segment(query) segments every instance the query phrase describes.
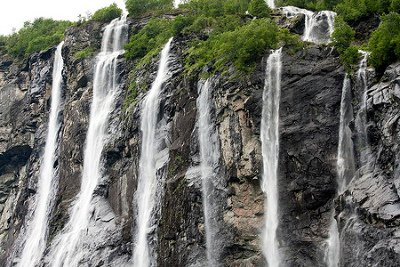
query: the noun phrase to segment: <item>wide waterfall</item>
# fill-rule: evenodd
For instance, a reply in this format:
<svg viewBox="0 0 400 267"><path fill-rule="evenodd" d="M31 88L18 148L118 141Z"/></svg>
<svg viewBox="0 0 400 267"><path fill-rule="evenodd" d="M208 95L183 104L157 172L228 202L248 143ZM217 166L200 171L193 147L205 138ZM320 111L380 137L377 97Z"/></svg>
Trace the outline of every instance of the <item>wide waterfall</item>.
<svg viewBox="0 0 400 267"><path fill-rule="evenodd" d="M302 37L303 41L313 42L318 44L330 42L332 34L334 30L334 21L336 13L331 11L327 11L313 12L308 10L290 6L280 8L287 17L292 17L302 13L305 17L305 25L304 32Z"/></svg>
<svg viewBox="0 0 400 267"><path fill-rule="evenodd" d="M46 142L40 168L40 175L38 179L36 204L32 220L27 223L27 231L24 244L23 249L18 266L34 266L39 263L45 250L48 234L49 216L52 210L57 187L57 169L53 166L57 157L56 153L59 139L59 133L61 125L60 117L62 109L62 92L63 80L62 73L64 65L62 54L63 42L58 45L55 53L52 78L51 106L48 123Z"/></svg>
<svg viewBox="0 0 400 267"><path fill-rule="evenodd" d="M352 96L351 91L351 81L348 75L346 75L343 84L341 101L340 112L339 138L337 164L337 196L340 196L345 190L355 172L354 149L352 138L352 132L350 128L350 124L353 120ZM337 222L334 216L334 209L331 216L331 222L329 232L328 246L325 258L326 263L330 267L335 267L339 266L340 258L340 236Z"/></svg>
<svg viewBox="0 0 400 267"><path fill-rule="evenodd" d="M265 207L265 227L263 237L263 253L268 263L268 267L278 267L280 264L280 258L276 234L279 222L278 200L279 196L278 191L278 170L279 148L279 112L281 88L281 77L282 65L281 60L282 48L272 52L268 59L267 64L263 97L263 105L261 125L261 137L263 165L263 174L262 189L266 196Z"/></svg>
<svg viewBox="0 0 400 267"><path fill-rule="evenodd" d="M216 128L215 123L212 119L211 111L213 107L212 104L212 81L208 79L205 81L199 81L198 88L199 96L197 100L198 118L198 129L200 152L200 161L202 188L203 207L205 228L207 257L208 266L220 266L219 262L221 251L221 242L218 238L219 227L217 218L220 216L218 208L219 203L215 196L219 173L220 157L219 141Z"/></svg>
<svg viewBox="0 0 400 267"><path fill-rule="evenodd" d="M158 179L157 170L161 166L168 160L168 155L164 155L159 149L161 139L156 137L157 129L157 121L159 114L162 88L164 84L170 76L169 69L170 50L172 41L172 37L162 50L157 75L144 101L141 113L141 124L142 138L141 153L139 165L139 174L138 185L136 194L137 212L137 219L136 240L134 246L133 261L134 267L146 267L152 265L154 259L150 252L148 237L149 232L156 226L152 222L153 214L156 203L156 195L160 194L159 189L163 186L161 181Z"/></svg>
<svg viewBox="0 0 400 267"><path fill-rule="evenodd" d="M105 28L102 43L102 49L98 56L95 68L93 90L93 101L91 106L89 126L86 139L80 192L72 207L69 220L60 236L56 238L51 263L52 266L78 266L81 255L80 245L89 223L90 215L90 211L95 208L90 204L93 198L93 194L102 176L102 168L101 159L102 153L107 137L107 130L110 114L114 108L119 89L117 68L118 58L123 52L123 47L127 37L127 30L126 17L124 16L120 19L115 19Z"/></svg>

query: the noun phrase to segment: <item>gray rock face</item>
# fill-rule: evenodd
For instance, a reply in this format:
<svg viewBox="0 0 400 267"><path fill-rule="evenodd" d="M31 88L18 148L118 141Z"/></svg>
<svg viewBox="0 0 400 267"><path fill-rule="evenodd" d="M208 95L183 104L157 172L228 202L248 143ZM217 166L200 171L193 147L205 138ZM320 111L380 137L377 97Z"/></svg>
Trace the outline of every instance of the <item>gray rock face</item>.
<svg viewBox="0 0 400 267"><path fill-rule="evenodd" d="M278 233L281 254L286 266L325 266L324 255L331 211L337 210L343 248L342 266L397 266L400 261L399 203L400 171L398 155L400 88L400 64L393 64L387 71L379 83L371 79L368 94L368 140L376 159L373 171L369 173L358 172L345 194L335 201L336 187L336 164L338 140L340 100L344 73L337 56L330 47L311 46L295 53L283 53L282 94L280 106L279 202L280 223ZM223 238L221 266L262 266L266 264L261 252L261 234L264 223L264 197L261 189L262 161L260 138L260 127L265 69L265 63L260 62L252 74L240 78L215 76L214 96L216 108L212 112L218 130L221 155L221 178L226 184L217 196L222 213L219 219L222 226L219 233ZM164 192L154 215L158 228L149 233L150 245L159 266L206 266L205 233L199 165L199 147L196 121L198 116L196 106L198 77L184 75L182 52L187 44L184 37L176 37L172 45L171 78L164 86L158 121L168 133L164 146L169 149L169 164L161 169L166 177ZM24 222L31 214L48 116L53 50L32 56L25 66L18 66L5 57L0 63L0 266L5 265L6 259L11 255ZM95 191L94 199L96 203L85 239L90 248L88 255L82 266L125 266L131 257L136 223L134 199L137 183L141 143L140 110L144 98L156 74L159 58L154 58L151 64L139 70L121 58L119 64L121 83L123 87L110 121L109 138L103 153L103 178ZM59 148L59 185L54 212L51 217L49 245L68 220L70 206L80 189L81 170L92 95L93 69L95 58L76 59L74 54L88 46L99 51L103 24L89 23L67 30L63 53L65 64L64 75L65 83L63 123ZM136 81L138 96L132 103L128 102L128 89L132 79ZM358 110L360 90L353 88L354 112ZM131 22L131 28L141 27L143 22ZM46 256L42 265L49 265ZM356 159L360 149L356 146Z"/></svg>
<svg viewBox="0 0 400 267"><path fill-rule="evenodd" d="M400 259L400 241L398 233L399 229L400 207L399 200L399 162L398 158L399 152L399 104L398 91L400 71L399 63L389 66L379 83L369 82L367 97L367 129L368 145L371 151L370 162L372 168L366 168L358 164L359 169L348 189L339 206L341 230L343 252L342 263L346 266L398 266ZM362 92L355 79L353 89L354 98L353 102L357 103ZM363 147L356 146L356 153L360 154ZM354 113L360 108L358 103ZM373 72L368 75L373 79Z"/></svg>

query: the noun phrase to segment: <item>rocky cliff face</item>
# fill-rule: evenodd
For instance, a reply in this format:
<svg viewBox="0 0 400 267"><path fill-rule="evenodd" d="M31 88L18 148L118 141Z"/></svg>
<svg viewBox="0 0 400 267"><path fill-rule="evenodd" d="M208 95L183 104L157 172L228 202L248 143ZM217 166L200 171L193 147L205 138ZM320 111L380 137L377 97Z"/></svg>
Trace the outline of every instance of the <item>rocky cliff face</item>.
<svg viewBox="0 0 400 267"><path fill-rule="evenodd" d="M286 266L325 266L324 259L331 211L335 208L340 217L341 237L344 250L343 264L347 266L383 266L397 266L400 261L399 220L399 165L397 140L399 133L400 65L391 66L380 81L370 78L368 96L368 139L376 158L374 172L356 176L340 201L333 202L336 192L336 172L340 103L344 71L332 47L310 45L307 49L294 53L284 50L280 123L279 186L279 202L280 222L278 238ZM235 74L214 77L213 96L216 108L212 113L217 126L221 149L221 175L227 186L216 189L222 193L217 197L223 211L221 218L222 228L219 234L224 240L222 262L227 266L261 266L266 264L261 252L261 233L264 222L264 197L260 186L262 165L260 127L265 70L265 62L260 62L254 72L240 79L234 78ZM159 266L205 266L205 235L199 165L199 151L196 101L198 76L184 76L182 51L186 43L185 37L176 37L172 45L171 77L163 89L158 125L168 133L164 146L170 150L169 164L159 169L167 174L165 186L154 220L158 222L159 227L149 234ZM0 67L0 264L5 265L18 241L24 222L31 214L48 117L53 50L34 55L22 66L3 58ZM124 266L132 255L132 233L135 226L135 209L133 204L137 185L141 138L140 125L140 110L143 99L155 76L159 59L155 58L151 64L128 75L135 68L121 57L119 67L123 89L120 93L109 127L109 139L103 153L104 177L95 192L96 209L92 213L87 242L90 246L84 266ZM79 27L72 28L67 32L63 53L65 62L64 75L64 102L63 123L58 151L59 185L55 207L50 224L50 242L67 221L69 208L79 190L85 137L87 131L92 93L94 57L75 59L74 54L85 47L100 48L102 24L90 23ZM137 79L138 98L132 103L127 103L130 75ZM354 109L356 114L360 92L355 85L353 89ZM131 22L130 28L139 27L143 22Z"/></svg>

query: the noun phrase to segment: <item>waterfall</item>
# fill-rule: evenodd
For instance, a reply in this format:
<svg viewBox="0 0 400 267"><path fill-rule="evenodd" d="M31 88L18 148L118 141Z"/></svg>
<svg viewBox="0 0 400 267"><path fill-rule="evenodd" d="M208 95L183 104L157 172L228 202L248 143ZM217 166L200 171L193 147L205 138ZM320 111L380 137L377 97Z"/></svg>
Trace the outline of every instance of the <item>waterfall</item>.
<svg viewBox="0 0 400 267"><path fill-rule="evenodd" d="M280 264L280 257L278 249L278 244L276 234L279 222L278 213L278 170L279 148L279 114L281 83L281 73L282 65L281 60L282 48L272 52L268 58L266 70L265 83L263 95L263 105L261 125L261 135L263 166L263 176L262 189L266 196L265 207L265 227L263 237L263 253L268 263L268 267L278 267Z"/></svg>
<svg viewBox="0 0 400 267"><path fill-rule="evenodd" d="M197 100L198 118L198 131L200 151L200 163L202 187L202 194L204 215L204 219L206 239L206 245L208 266L219 266L220 253L222 245L221 241L218 237L219 227L217 218L220 216L218 206L216 184L218 183L220 154L219 149L219 142L215 124L212 120L211 109L212 111L212 91L211 80L207 79L206 81L200 81L198 85L198 90L199 96Z"/></svg>
<svg viewBox="0 0 400 267"><path fill-rule="evenodd" d="M291 6L281 7L282 12L288 17L292 17L300 14L304 14L305 18L305 25L304 32L302 38L303 41L313 42L318 44L331 42L330 41L331 36L334 30L334 22L336 13L331 11L327 11L313 12L308 10L295 7Z"/></svg>
<svg viewBox="0 0 400 267"><path fill-rule="evenodd" d="M353 119L352 97L351 90L351 82L349 76L346 74L343 85L342 92L340 112L339 136L337 166L337 195L341 195L345 190L355 172L354 151L351 130L349 126ZM331 221L329 231L329 238L327 242L328 246L325 257L325 261L329 267L335 267L339 266L340 258L340 236L337 222L335 218L335 210L333 209L331 217Z"/></svg>
<svg viewBox="0 0 400 267"><path fill-rule="evenodd" d="M81 250L82 238L85 234L90 220L90 211L96 208L91 205L94 192L99 181L102 177L101 169L102 171L101 157L104 146L107 139L107 130L110 114L114 108L116 98L119 90L117 66L118 62L118 58L123 52L123 46L127 37L127 32L126 15L119 19L115 19L105 28L102 43L102 48L96 59L93 89L93 101L91 106L89 126L86 138L80 192L77 197L70 212L70 217L61 235L56 241L55 248L53 252L51 266L78 266L81 255Z"/></svg>
<svg viewBox="0 0 400 267"><path fill-rule="evenodd" d="M275 4L275 0L267 0L267 4L269 8L274 9L275 9L276 5Z"/></svg>
<svg viewBox="0 0 400 267"><path fill-rule="evenodd" d="M57 171L54 165L57 156L56 154L58 143L59 132L61 125L60 117L62 109L62 87L63 81L62 72L64 65L62 54L63 42L58 45L55 53L52 78L51 106L50 110L47 133L46 142L40 168L40 175L38 180L36 204L32 219L27 226L27 234L18 266L24 267L27 266L34 266L39 263L45 249L48 235L48 231L49 217L53 207L57 184Z"/></svg>
<svg viewBox="0 0 400 267"><path fill-rule="evenodd" d="M362 92L359 110L356 116L355 124L357 133L358 145L361 149L360 154L360 164L363 169L368 169L364 171L366 171L370 168L373 161L371 152L368 144L367 131L367 105L368 91L367 68L367 62L369 53L361 50L358 51L362 54L362 56L356 76L357 85L360 87Z"/></svg>
<svg viewBox="0 0 400 267"><path fill-rule="evenodd" d="M152 223L153 215L156 203L156 197L162 185L161 181L158 179L157 170L168 160L168 156L160 151L160 146L161 138L157 138L157 119L159 115L162 88L164 84L170 76L169 69L170 50L172 41L172 37L162 50L157 75L144 101L141 112L141 124L142 138L141 153L139 165L139 171L138 186L136 194L137 210L137 220L136 239L133 256L133 263L135 267L145 267L153 265L153 259L150 253L148 235L156 226Z"/></svg>

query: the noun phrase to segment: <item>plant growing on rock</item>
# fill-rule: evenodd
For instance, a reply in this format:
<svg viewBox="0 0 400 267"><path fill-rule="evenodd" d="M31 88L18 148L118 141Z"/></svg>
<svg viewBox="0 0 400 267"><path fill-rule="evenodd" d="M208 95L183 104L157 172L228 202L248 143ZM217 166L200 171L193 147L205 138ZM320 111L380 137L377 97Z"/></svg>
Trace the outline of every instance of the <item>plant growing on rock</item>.
<svg viewBox="0 0 400 267"><path fill-rule="evenodd" d="M114 3L109 6L98 10L92 15L91 19L95 21L104 22L102 23L107 23L111 21L116 18L120 17L122 13L122 10Z"/></svg>

